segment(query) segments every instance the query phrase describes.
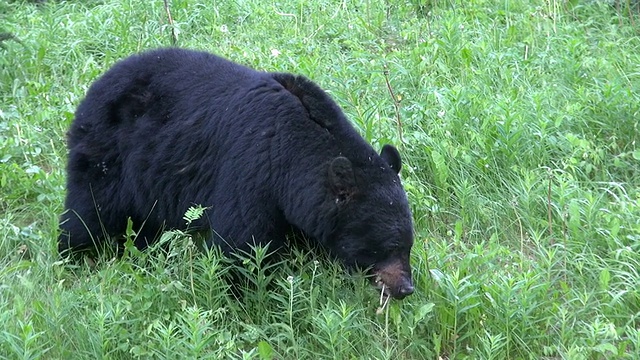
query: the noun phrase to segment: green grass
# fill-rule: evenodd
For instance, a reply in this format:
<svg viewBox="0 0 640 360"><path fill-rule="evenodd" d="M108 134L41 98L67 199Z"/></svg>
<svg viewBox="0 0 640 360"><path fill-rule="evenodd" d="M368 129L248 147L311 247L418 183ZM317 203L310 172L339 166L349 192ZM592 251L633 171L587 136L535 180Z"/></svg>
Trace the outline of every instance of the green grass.
<svg viewBox="0 0 640 360"><path fill-rule="evenodd" d="M339 265L296 249L268 273L263 250L245 259L240 270L248 284L240 301L232 295L224 278L232 264L214 252L198 251L189 236L175 231L163 235L173 245L168 253L155 249L114 261L107 253L94 264L66 265L56 255L57 221L64 197L65 133L88 86L115 61L142 50L171 44L171 33L162 1L49 1L43 4L9 0L0 4L0 33L13 33L21 42L6 39L0 54L0 359L242 358L247 359L635 359L640 357L640 23L635 2L621 2L620 9L598 1L406 1L334 0L265 2L256 0L203 2L170 0L179 46L209 50L255 68L306 74L327 89L342 106L362 135L377 147L389 142L399 145L406 163L402 174L415 217L416 241L412 257L417 293L379 311L379 295L359 276L348 276Z"/></svg>

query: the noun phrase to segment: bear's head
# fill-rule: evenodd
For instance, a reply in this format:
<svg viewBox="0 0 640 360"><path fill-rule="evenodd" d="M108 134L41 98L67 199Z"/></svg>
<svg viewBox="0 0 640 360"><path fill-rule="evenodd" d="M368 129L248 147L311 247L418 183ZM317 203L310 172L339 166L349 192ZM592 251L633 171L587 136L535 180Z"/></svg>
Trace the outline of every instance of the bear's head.
<svg viewBox="0 0 640 360"><path fill-rule="evenodd" d="M398 152L393 146L385 145L379 156L375 154L358 163L341 156L335 158L329 163L328 179L332 204L336 214L330 230L326 232L326 241L331 252L345 263L346 267L365 269L369 272L372 281L388 295L400 300L414 292L410 263L410 253L413 243L413 228L412 217L405 192L398 176L401 166L401 160Z"/></svg>

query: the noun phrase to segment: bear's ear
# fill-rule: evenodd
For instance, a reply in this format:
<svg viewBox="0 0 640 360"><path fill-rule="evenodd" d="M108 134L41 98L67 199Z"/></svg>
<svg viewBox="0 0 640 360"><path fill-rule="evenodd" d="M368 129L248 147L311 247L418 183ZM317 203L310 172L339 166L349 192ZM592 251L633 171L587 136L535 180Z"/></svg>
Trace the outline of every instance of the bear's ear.
<svg viewBox="0 0 640 360"><path fill-rule="evenodd" d="M399 171L400 172L402 164L400 155L397 149L393 146L388 144L383 146L380 155L398 175Z"/></svg>
<svg viewBox="0 0 640 360"><path fill-rule="evenodd" d="M333 159L329 167L329 180L332 190L336 196L336 202L339 203L348 201L352 197L356 190L355 178L351 162L346 157L338 157Z"/></svg>

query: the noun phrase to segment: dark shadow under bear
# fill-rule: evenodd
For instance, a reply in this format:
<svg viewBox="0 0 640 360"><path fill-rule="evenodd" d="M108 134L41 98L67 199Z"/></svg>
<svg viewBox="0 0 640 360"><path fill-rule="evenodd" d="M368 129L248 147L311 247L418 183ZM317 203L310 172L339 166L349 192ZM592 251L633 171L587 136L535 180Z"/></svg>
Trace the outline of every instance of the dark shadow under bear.
<svg viewBox="0 0 640 360"><path fill-rule="evenodd" d="M184 229L184 213L195 204L207 207L206 215L199 225L212 231L206 245L218 245L227 253L236 250L248 251L250 245L270 243L271 248L283 247L286 234L293 226L351 267L370 268L378 284L396 299L413 293L409 256L413 241L412 215L398 175L401 165L400 156L394 146L386 145L379 154L353 129L336 103L319 87L304 77L289 74L259 72L207 53L178 49L161 49L130 57L118 63L92 85L76 112L68 137L69 149L66 210L61 219L60 252L90 248L109 237L121 236L130 217L137 231L136 246L143 249L164 228Z"/></svg>

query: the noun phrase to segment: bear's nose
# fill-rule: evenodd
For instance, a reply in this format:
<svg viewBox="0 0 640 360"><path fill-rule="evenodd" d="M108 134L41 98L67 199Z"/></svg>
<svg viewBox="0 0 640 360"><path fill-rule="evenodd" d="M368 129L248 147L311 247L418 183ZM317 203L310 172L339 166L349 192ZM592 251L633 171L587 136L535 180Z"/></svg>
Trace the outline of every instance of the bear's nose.
<svg viewBox="0 0 640 360"><path fill-rule="evenodd" d="M411 295L414 291L414 286L411 284L406 284L398 289L398 294L397 298L400 299L402 299L407 296Z"/></svg>

